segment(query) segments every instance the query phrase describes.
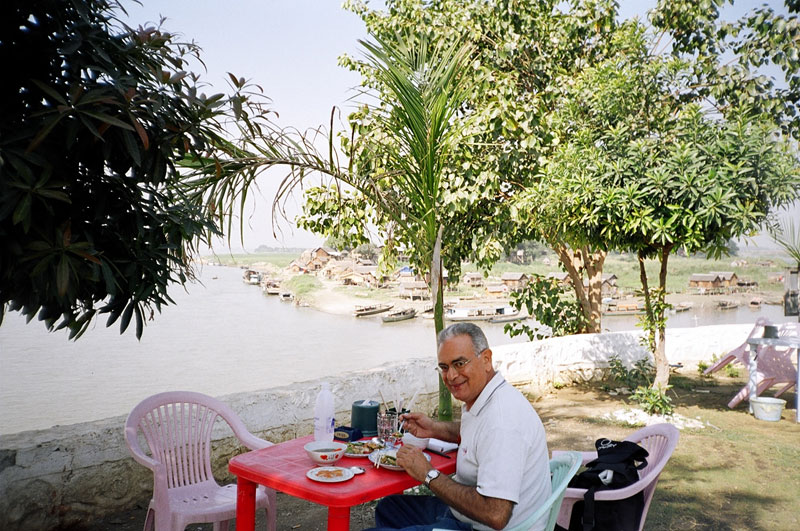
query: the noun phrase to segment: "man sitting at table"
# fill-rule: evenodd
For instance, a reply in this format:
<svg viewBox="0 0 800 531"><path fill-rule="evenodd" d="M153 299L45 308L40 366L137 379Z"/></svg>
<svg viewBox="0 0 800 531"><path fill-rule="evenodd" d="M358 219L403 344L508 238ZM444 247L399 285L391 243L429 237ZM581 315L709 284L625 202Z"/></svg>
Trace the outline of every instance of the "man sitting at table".
<svg viewBox="0 0 800 531"><path fill-rule="evenodd" d="M551 493L548 453L543 425L528 400L492 367L492 354L485 335L479 327L470 323L456 323L441 331L438 337L438 369L445 384L453 396L464 403L460 422L445 422L435 421L420 413L405 414L405 429L419 437L429 437L459 443L455 478L440 474L433 468L419 449L404 446L397 451L397 462L411 476L426 483L435 496L389 496L380 501L376 509L376 529L474 529L478 530L499 529L519 524L538 508ZM531 529L541 529L547 521L545 517Z"/></svg>

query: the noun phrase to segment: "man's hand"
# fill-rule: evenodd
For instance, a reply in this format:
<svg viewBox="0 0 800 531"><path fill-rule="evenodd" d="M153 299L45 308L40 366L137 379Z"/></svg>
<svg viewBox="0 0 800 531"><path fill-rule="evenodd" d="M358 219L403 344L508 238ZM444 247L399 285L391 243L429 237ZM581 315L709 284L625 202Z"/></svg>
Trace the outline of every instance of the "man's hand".
<svg viewBox="0 0 800 531"><path fill-rule="evenodd" d="M401 415L400 419L405 421L405 430L410 432L417 437L424 438L431 438L431 437L450 442L459 442L460 438L460 422L449 422L435 421L423 414L414 412Z"/></svg>
<svg viewBox="0 0 800 531"><path fill-rule="evenodd" d="M433 431L434 425L434 421L422 413L412 413L401 414L400 419L405 421L405 430L410 432L417 437L424 438L434 437Z"/></svg>
<svg viewBox="0 0 800 531"><path fill-rule="evenodd" d="M432 467L423 453L421 449L412 447L402 446L397 451L397 464L402 467L412 477L416 480L422 482L425 478L428 472Z"/></svg>

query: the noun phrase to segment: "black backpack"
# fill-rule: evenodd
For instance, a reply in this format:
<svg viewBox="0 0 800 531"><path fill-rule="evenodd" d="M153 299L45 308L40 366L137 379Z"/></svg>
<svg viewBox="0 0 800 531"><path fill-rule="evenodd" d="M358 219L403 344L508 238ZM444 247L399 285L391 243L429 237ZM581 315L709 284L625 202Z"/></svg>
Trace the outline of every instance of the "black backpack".
<svg viewBox="0 0 800 531"><path fill-rule="evenodd" d="M569 483L570 487L587 489L583 502L578 502L574 505L571 517L569 531L637 531L644 505L644 497L641 491L629 498L622 500L594 502L594 491L623 488L639 480L638 471L647 465L646 457L650 454L638 444L628 441L614 441L607 439L598 439L595 444L597 450L598 458L586 464L586 469L574 477ZM556 529L564 530L557 525Z"/></svg>

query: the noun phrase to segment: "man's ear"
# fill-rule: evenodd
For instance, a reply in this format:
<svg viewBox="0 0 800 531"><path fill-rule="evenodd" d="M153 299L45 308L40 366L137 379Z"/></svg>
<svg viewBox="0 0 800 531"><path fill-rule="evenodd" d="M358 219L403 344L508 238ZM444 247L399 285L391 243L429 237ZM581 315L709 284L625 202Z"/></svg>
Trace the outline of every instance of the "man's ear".
<svg viewBox="0 0 800 531"><path fill-rule="evenodd" d="M493 368L492 352L491 349L487 348L488 349L484 350L481 356L485 359L488 364L489 368Z"/></svg>

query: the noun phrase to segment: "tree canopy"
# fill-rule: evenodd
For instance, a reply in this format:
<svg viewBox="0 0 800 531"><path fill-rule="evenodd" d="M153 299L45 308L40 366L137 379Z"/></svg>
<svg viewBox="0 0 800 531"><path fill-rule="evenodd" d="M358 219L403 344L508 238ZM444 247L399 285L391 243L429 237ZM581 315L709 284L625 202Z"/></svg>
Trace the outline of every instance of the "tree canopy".
<svg viewBox="0 0 800 531"><path fill-rule="evenodd" d="M217 232L212 213L182 191L183 178L175 162L223 144L221 118L242 108L241 96L203 95L198 77L186 70L188 62L199 55L198 47L158 28L127 28L114 14L121 7L111 0L36 1L8 0L0 8L0 60L6 72L0 87L0 243L0 321L6 308L24 313L29 320L38 315L48 329L68 328L72 339L83 333L96 313L109 313L108 325L119 319L122 332L134 320L137 338L141 336L145 321L170 300L167 288L192 276L190 258L208 234Z"/></svg>

